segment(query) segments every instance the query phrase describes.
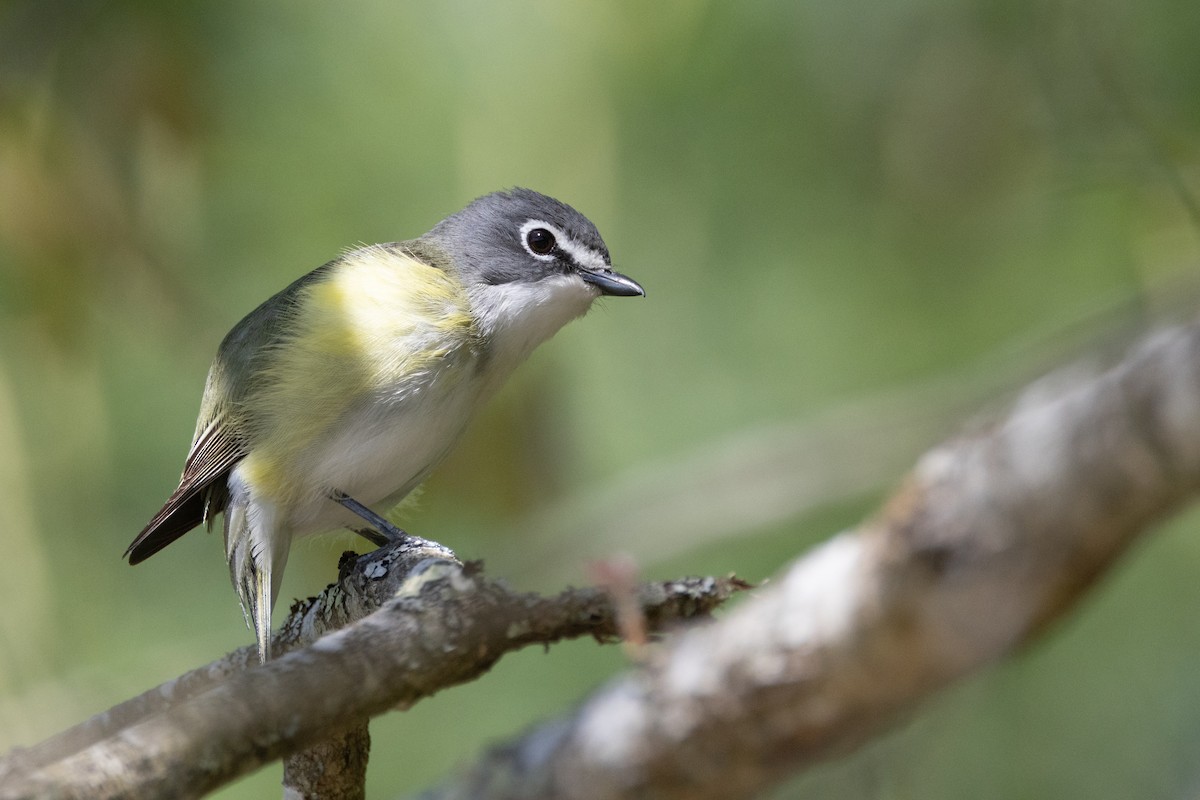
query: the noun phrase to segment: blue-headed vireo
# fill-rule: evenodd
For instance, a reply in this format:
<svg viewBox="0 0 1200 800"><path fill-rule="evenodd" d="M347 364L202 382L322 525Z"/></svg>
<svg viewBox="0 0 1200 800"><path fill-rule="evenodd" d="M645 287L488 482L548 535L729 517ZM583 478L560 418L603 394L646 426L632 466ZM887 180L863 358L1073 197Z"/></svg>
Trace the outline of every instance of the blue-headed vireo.
<svg viewBox="0 0 1200 800"><path fill-rule="evenodd" d="M417 487L459 438L473 414L530 352L603 295L643 296L642 286L612 269L609 253L594 224L570 206L530 190L516 189L481 197L416 240L358 247L300 278L247 315L225 337L208 374L195 433L179 486L125 552L133 565L223 511L226 557L247 621L255 630L261 660L268 660L271 614L293 538L342 527L361 528L365 519L379 532L359 530L378 545L403 534L370 508L389 509Z"/></svg>

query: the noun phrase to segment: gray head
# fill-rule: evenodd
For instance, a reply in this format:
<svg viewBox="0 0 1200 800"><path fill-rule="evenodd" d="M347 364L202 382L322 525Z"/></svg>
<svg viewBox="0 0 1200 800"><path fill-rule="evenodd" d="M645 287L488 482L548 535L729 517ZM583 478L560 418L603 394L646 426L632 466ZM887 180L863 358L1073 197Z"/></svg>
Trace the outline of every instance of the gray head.
<svg viewBox="0 0 1200 800"><path fill-rule="evenodd" d="M609 252L595 226L575 209L555 199L528 189L517 188L480 197L460 211L446 218L421 238L446 250L465 284L495 286L517 282L532 283L558 276L577 276L602 294L622 296L645 295L641 286L631 279L612 270Z"/></svg>

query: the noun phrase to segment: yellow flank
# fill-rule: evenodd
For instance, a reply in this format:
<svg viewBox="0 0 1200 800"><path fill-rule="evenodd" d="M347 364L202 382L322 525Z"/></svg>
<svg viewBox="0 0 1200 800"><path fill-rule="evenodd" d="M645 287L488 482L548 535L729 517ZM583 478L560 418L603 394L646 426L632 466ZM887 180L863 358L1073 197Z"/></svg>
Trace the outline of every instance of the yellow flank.
<svg viewBox="0 0 1200 800"><path fill-rule="evenodd" d="M260 388L247 399L246 411L251 418L251 448L241 467L244 477L259 491L283 503L298 487L288 475L303 462L306 451L330 432L357 403L375 394L389 394L399 398L423 387L433 371L452 366L443 364L473 347L477 335L463 286L445 272L390 246L372 245L348 253L331 269L330 274L304 287L297 296L288 336L280 343Z"/></svg>

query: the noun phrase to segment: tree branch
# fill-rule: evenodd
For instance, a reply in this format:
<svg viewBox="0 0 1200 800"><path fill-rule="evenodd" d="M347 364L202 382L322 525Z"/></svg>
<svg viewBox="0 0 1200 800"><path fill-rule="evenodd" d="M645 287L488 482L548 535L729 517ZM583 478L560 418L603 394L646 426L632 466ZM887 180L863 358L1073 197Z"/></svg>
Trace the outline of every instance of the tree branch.
<svg viewBox="0 0 1200 800"><path fill-rule="evenodd" d="M609 595L601 589L570 589L551 599L516 592L479 574L478 568L427 554L446 550L428 541L413 551L385 548L359 560L338 590L328 589L319 601L295 609L276 642L294 649L265 665L248 668L250 647L147 693L32 749L8 755L0 765L0 798L199 796L271 761L350 730L368 718L397 706L408 706L441 689L479 676L506 652L534 643L546 644L572 637L616 638L620 623ZM680 619L703 616L745 585L736 579L698 578L640 586L637 599L651 629L661 631ZM315 637L321 628L355 615L353 586L359 581L363 603L399 571L405 575L379 610L301 650L291 637Z"/></svg>
<svg viewBox="0 0 1200 800"><path fill-rule="evenodd" d="M284 759L283 785L285 800L365 800L366 773L370 747L369 724L364 720L341 733L321 741Z"/></svg>
<svg viewBox="0 0 1200 800"><path fill-rule="evenodd" d="M1075 604L1086 590L1149 525L1180 508L1200 488L1200 327L1190 325L1153 336L1114 368L1098 376L1059 375L1029 389L1006 420L929 452L878 516L855 531L840 534L788 568L775 582L715 624L687 631L664 646L648 668L624 675L586 701L573 714L492 751L457 779L423 798L726 798L751 796L817 759L845 751L881 731L932 692L1020 647Z"/></svg>
<svg viewBox="0 0 1200 800"><path fill-rule="evenodd" d="M377 610L398 591L411 572L426 562L442 560L459 563L454 553L440 544L415 537L352 559L353 553L344 553L338 582L329 586L317 596L294 604L287 619L272 638L272 649L278 656L308 645L326 633L343 627ZM252 645L238 649L211 663L166 682L29 748L17 749L0 760L0 786L7 774L18 770L28 772L65 758L190 698L200 695L234 675L258 664L256 647Z"/></svg>

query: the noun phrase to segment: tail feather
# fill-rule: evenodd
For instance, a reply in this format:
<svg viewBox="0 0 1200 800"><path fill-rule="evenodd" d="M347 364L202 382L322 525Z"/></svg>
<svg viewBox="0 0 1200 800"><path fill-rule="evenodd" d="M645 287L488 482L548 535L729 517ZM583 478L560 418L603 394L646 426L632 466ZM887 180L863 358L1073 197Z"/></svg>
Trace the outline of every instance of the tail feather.
<svg viewBox="0 0 1200 800"><path fill-rule="evenodd" d="M221 512L226 503L227 491L226 484L227 474L222 473L210 484L201 486L181 485L132 542L124 553L132 566L140 563L199 525L206 523L211 526L213 516Z"/></svg>
<svg viewBox="0 0 1200 800"><path fill-rule="evenodd" d="M260 662L265 663L271 659L271 620L275 597L272 582L273 571L268 563L265 569L256 570L254 588L254 625Z"/></svg>
<svg viewBox="0 0 1200 800"><path fill-rule="evenodd" d="M275 515L269 506L253 500L235 499L225 511L225 540L227 557L232 583L238 594L247 624L255 633L260 661L264 663L270 659L271 619L290 545L286 533L275 524Z"/></svg>

